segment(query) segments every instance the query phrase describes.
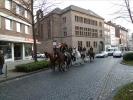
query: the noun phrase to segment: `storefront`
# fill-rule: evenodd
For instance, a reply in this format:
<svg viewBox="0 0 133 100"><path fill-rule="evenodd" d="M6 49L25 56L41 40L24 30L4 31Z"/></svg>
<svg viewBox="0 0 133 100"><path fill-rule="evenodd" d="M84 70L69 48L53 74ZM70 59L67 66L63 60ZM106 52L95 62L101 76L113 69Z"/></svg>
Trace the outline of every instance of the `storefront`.
<svg viewBox="0 0 133 100"><path fill-rule="evenodd" d="M17 37L15 37L7 36L5 37L9 39L1 38L0 39L0 50L3 50L4 54L5 61L8 61L21 60L31 59L31 52L33 49L33 39L21 38L21 40L19 36L19 38ZM5 35L0 35L0 37L3 36ZM39 43L38 41L37 43Z"/></svg>

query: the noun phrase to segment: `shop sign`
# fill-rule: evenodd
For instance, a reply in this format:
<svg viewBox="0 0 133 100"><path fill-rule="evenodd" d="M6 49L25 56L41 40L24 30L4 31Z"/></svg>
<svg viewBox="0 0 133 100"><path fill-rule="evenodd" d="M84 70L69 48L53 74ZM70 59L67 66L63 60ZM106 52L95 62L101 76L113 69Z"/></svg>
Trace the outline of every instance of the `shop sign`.
<svg viewBox="0 0 133 100"><path fill-rule="evenodd" d="M28 41L33 42L35 40L30 38L25 38L25 41ZM38 42L38 40L35 41Z"/></svg>
<svg viewBox="0 0 133 100"><path fill-rule="evenodd" d="M56 45L57 41L58 40L53 40L53 45Z"/></svg>

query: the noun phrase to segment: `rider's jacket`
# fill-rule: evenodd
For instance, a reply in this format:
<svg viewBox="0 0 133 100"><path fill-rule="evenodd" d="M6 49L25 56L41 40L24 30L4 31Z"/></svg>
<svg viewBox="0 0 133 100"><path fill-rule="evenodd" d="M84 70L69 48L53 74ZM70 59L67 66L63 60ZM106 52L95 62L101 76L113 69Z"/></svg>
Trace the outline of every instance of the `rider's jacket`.
<svg viewBox="0 0 133 100"><path fill-rule="evenodd" d="M67 50L70 52L72 52L72 48L71 47Z"/></svg>
<svg viewBox="0 0 133 100"><path fill-rule="evenodd" d="M63 46L61 46L60 49L60 51L64 53L66 50L67 49Z"/></svg>

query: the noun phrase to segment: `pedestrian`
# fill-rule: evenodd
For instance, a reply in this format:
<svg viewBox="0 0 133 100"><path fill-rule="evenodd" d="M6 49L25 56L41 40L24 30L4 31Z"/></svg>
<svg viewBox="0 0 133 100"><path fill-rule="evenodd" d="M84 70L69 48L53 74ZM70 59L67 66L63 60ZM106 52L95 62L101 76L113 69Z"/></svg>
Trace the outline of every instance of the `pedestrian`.
<svg viewBox="0 0 133 100"><path fill-rule="evenodd" d="M32 49L31 54L32 57L31 60L34 60L34 51Z"/></svg>
<svg viewBox="0 0 133 100"><path fill-rule="evenodd" d="M4 58L3 51L1 49L0 52L0 75L5 74L2 72L4 61L5 63Z"/></svg>

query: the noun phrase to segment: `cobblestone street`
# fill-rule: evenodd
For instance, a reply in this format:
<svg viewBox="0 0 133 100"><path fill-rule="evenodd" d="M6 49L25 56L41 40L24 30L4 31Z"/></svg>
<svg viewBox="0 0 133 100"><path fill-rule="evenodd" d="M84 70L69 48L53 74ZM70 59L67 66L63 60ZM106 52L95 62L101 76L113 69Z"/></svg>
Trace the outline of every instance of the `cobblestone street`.
<svg viewBox="0 0 133 100"><path fill-rule="evenodd" d="M0 85L0 100L106 100L112 91L118 87L128 83L133 82L133 67L125 65L121 65L120 62L122 58L114 58L110 56L106 58L97 58L92 62L87 61L84 65L72 66L71 66L69 70L64 72L58 72L58 70L52 71L51 69L21 78L2 83Z"/></svg>

